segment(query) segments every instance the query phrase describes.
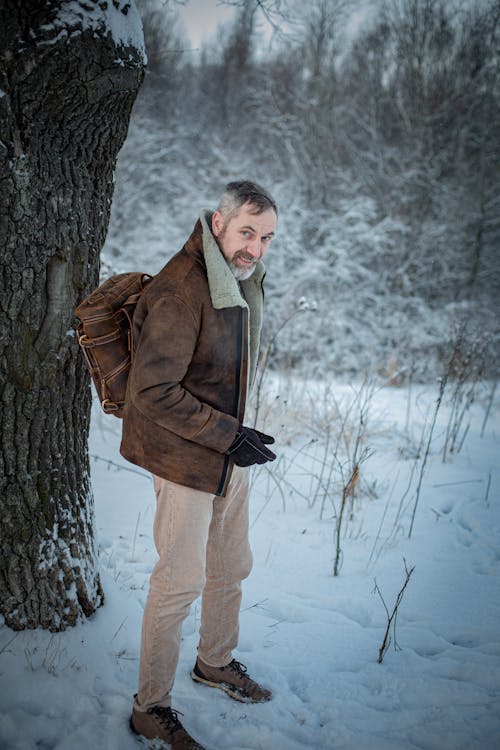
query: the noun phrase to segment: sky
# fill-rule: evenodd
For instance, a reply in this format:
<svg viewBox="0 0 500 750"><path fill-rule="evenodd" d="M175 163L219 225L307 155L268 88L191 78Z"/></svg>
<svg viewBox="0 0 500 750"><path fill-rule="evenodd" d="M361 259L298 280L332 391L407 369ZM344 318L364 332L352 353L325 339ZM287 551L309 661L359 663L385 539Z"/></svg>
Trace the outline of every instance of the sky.
<svg viewBox="0 0 500 750"><path fill-rule="evenodd" d="M187 0L182 4L176 4L176 10L187 35L196 50L203 42L213 38L219 25L231 21L235 13L235 6L231 7L220 0ZM371 0L360 0L357 6L348 19L345 31L349 36L355 35L359 29L371 16L373 12L373 5ZM257 16L257 28L261 37L260 41L266 44L271 40L273 29L260 11Z"/></svg>
<svg viewBox="0 0 500 750"><path fill-rule="evenodd" d="M199 46L203 40L208 40L214 35L218 25L228 21L234 16L234 8L222 4L217 0L187 0L186 5L178 5L178 13L188 36L195 47Z"/></svg>

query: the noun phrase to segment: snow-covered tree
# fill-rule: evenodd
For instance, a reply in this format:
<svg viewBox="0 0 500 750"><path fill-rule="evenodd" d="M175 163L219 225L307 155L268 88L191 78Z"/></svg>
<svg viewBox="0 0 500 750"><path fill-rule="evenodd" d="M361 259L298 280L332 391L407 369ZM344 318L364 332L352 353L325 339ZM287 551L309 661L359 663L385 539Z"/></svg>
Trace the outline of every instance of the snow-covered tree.
<svg viewBox="0 0 500 750"><path fill-rule="evenodd" d="M93 536L93 500L90 486L87 441L90 413L88 379L73 331L73 309L96 284L99 272L99 254L107 231L116 157L126 135L131 109L142 79L145 64L141 23L134 3L127 0L45 0L3 0L0 6L0 239L2 251L0 278L0 369L1 391L0 432L0 484L2 515L0 554L0 602L5 622L14 629L41 627L60 630L95 611L103 596L96 564Z"/></svg>

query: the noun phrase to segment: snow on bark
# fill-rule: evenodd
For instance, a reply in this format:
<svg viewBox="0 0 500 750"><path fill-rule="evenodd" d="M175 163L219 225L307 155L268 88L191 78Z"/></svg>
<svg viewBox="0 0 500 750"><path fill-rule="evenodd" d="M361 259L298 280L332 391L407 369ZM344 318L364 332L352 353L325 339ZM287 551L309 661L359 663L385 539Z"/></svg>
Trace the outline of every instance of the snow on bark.
<svg viewBox="0 0 500 750"><path fill-rule="evenodd" d="M41 47L54 44L66 37L80 34L87 30L96 31L101 37L110 34L116 47L124 52L123 58L118 58L117 62L134 63L141 66L147 63L142 24L134 0L101 0L97 3L93 0L69 0L61 4L56 16L51 23L40 26L39 30L43 36L36 41ZM140 54L135 57L126 53L127 48L132 48Z"/></svg>

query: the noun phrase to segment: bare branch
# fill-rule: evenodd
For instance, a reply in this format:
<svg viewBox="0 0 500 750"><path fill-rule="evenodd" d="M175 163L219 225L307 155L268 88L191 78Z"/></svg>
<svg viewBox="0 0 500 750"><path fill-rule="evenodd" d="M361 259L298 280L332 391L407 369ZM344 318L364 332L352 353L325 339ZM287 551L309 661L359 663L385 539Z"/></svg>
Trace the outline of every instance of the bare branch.
<svg viewBox="0 0 500 750"><path fill-rule="evenodd" d="M403 597L405 591L415 567L413 565L409 570L407 566L406 559L403 557L406 577L404 583L397 596L394 606L390 615L388 608L376 581L375 584L374 592L378 593L387 614L387 624L381 646L380 645L377 661L378 663L382 663L385 654L391 642L390 633L391 625L393 625L394 648L397 649L396 630L396 621L398 609Z"/></svg>

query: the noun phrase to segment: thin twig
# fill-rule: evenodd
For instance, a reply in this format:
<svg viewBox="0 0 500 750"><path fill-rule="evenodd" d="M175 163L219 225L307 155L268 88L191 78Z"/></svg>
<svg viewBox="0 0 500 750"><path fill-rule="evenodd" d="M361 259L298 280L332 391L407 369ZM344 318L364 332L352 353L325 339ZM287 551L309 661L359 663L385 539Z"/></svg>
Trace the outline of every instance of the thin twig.
<svg viewBox="0 0 500 750"><path fill-rule="evenodd" d="M486 426L490 413L494 399L498 381L495 382L491 391L486 410L481 429L480 433L480 437L483 438Z"/></svg>
<svg viewBox="0 0 500 750"><path fill-rule="evenodd" d="M111 639L110 643L114 640L122 628L125 623L127 619L127 617L125 617L123 621L121 623Z"/></svg>
<svg viewBox="0 0 500 750"><path fill-rule="evenodd" d="M0 655L6 651L6 650L10 645L18 636L20 632L19 630L18 632L16 632L0 650Z"/></svg>
<svg viewBox="0 0 500 750"><path fill-rule="evenodd" d="M373 546L370 555L367 565L367 569L369 567L373 557L376 547L378 543L385 520L386 516L394 491L396 485L399 479L399 471L398 471L391 489L388 495L384 510Z"/></svg>
<svg viewBox="0 0 500 750"><path fill-rule="evenodd" d="M430 452L430 448L437 417L442 401L448 377L448 373L445 373L440 382L440 387L435 409L429 432L426 448L422 462L416 491L415 501L412 514L408 536L408 538L411 538L416 512L419 500L422 483L428 457Z"/></svg>
<svg viewBox="0 0 500 750"><path fill-rule="evenodd" d="M378 663L382 663L385 654L391 642L390 635L390 630L392 623L393 625L394 647L397 648L396 631L396 620L398 608L402 600L406 588L409 582L411 576L415 568L415 565L408 569L405 558L403 558L406 576L404 583L398 594L391 614L389 616L389 611L375 578L375 584L374 593L378 593L387 615L387 624L382 643L379 650L377 661Z"/></svg>
<svg viewBox="0 0 500 750"><path fill-rule="evenodd" d="M441 483L432 484L432 487L437 488L439 487L452 486L467 484L474 483L482 483L483 479L472 479L470 480L463 480L451 482Z"/></svg>
<svg viewBox="0 0 500 750"><path fill-rule="evenodd" d="M486 491L484 500L487 507L489 507L489 494L491 483L491 476L492 478L491 471L490 471L488 475L488 479Z"/></svg>
<svg viewBox="0 0 500 750"><path fill-rule="evenodd" d="M151 480L151 476L143 472L117 463L109 459L102 458L101 456L95 454L91 454L91 458L93 458L96 462L100 461L107 464L109 466L117 469L118 470L126 471L137 474L147 479Z"/></svg>

